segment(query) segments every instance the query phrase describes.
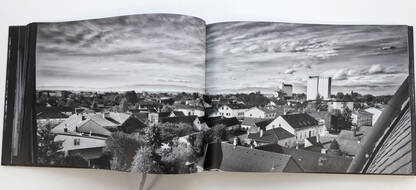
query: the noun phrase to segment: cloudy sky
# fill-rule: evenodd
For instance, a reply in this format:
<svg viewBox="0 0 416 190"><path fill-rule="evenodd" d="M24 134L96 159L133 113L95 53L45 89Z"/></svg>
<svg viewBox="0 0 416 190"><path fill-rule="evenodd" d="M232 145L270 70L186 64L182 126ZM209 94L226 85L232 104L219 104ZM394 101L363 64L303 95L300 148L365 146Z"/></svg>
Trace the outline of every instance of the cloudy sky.
<svg viewBox="0 0 416 190"><path fill-rule="evenodd" d="M280 82L293 84L295 93L306 92L306 81L308 76L315 75L333 77L332 93L355 91L364 94L382 95L393 94L398 87L404 80L408 74L407 33L407 27L403 26L347 26L292 24L284 23L251 22L230 22L209 25L207 29L207 93L224 93L247 92L260 90L264 93L270 93L277 88Z"/></svg>
<svg viewBox="0 0 416 190"><path fill-rule="evenodd" d="M142 90L203 92L205 83L205 22L193 17L165 14L145 14L84 21L41 24L39 25L37 41L37 76L36 81L38 89L96 90Z"/></svg>

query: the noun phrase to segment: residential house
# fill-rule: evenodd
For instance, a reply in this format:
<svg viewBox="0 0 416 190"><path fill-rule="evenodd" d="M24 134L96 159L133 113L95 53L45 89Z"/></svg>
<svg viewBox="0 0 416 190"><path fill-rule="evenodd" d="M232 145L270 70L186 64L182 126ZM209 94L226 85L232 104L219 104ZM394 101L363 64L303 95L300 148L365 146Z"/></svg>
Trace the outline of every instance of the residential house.
<svg viewBox="0 0 416 190"><path fill-rule="evenodd" d="M351 115L352 120L352 124L358 126L358 127L367 126L372 126L372 122L373 114L363 110L354 110Z"/></svg>
<svg viewBox="0 0 416 190"><path fill-rule="evenodd" d="M304 113L300 113L298 114L282 115L275 119L266 126L265 129L268 130L280 127L286 130L295 135L298 142L298 143L303 144L304 140L305 139L311 137L316 136L319 134L324 132L325 127L324 125L320 125L318 121L316 119L309 115Z"/></svg>
<svg viewBox="0 0 416 190"><path fill-rule="evenodd" d="M203 107L202 106L190 105L178 104L174 104L175 109L173 110L176 111L181 111L186 116L196 116L201 117L205 115L205 111Z"/></svg>
<svg viewBox="0 0 416 190"><path fill-rule="evenodd" d="M353 109L354 111L354 102L344 101L331 101L327 102L328 107L328 111L330 111L334 109L339 110L343 110L347 108L352 111Z"/></svg>
<svg viewBox="0 0 416 190"><path fill-rule="evenodd" d="M374 107L370 107L370 108L365 109L365 111L371 113L372 115L372 126L373 126L381 114L382 113L382 109Z"/></svg>
<svg viewBox="0 0 416 190"><path fill-rule="evenodd" d="M295 135L289 132L282 128L274 128L269 130L263 131L265 130L260 130L260 132L248 134L248 139L252 140L255 146L259 146L269 144L277 144L281 146L288 147L294 147L296 144L296 140Z"/></svg>
<svg viewBox="0 0 416 190"><path fill-rule="evenodd" d="M255 133L259 132L259 130L257 126L255 124L262 121L268 120L270 119L262 118L258 118L244 117L244 118L241 123L241 129L245 130L249 133Z"/></svg>
<svg viewBox="0 0 416 190"><path fill-rule="evenodd" d="M242 104L226 104L228 105L223 105L218 108L218 115L223 117L230 118L235 117L239 119L240 119L244 117L244 113L249 109L249 106Z"/></svg>
<svg viewBox="0 0 416 190"><path fill-rule="evenodd" d="M281 107L267 107L269 108L263 107L253 107L244 112L244 117L257 118L275 118L279 116L284 114L284 111L282 107L282 109L278 109Z"/></svg>

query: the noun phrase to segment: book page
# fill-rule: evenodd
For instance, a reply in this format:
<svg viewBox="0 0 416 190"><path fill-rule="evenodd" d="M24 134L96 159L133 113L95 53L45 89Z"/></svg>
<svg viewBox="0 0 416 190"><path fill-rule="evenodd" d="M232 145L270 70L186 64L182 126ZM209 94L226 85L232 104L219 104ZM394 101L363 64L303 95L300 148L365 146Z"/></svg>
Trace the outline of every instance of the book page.
<svg viewBox="0 0 416 190"><path fill-rule="evenodd" d="M226 22L207 25L207 65L206 84L207 120L212 130L219 134L208 149L207 169L244 172L293 172L348 173L411 174L412 170L412 139L410 134L411 118L410 107L415 103L409 103L409 51L413 50L409 45L408 26L344 25L325 25L266 22Z"/></svg>
<svg viewBox="0 0 416 190"><path fill-rule="evenodd" d="M183 15L165 14L143 14L82 21L50 23L39 23L36 44L36 106L38 138L36 165L49 166L82 167L146 173L162 173L167 174L202 172L202 158L204 150L201 131L206 127L201 122L204 112L201 98L205 91L205 22L198 18Z"/></svg>

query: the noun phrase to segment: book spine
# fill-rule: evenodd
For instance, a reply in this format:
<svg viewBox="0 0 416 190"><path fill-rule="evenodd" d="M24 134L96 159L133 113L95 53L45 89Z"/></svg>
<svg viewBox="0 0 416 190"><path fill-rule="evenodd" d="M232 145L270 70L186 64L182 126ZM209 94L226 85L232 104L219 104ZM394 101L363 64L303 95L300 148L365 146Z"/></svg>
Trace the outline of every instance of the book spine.
<svg viewBox="0 0 416 190"><path fill-rule="evenodd" d="M36 24L31 24L27 26L11 26L9 29L8 54L6 76L5 103L3 133L2 165L30 165L36 163L36 124L34 108L35 106L35 72L36 36L37 28Z"/></svg>

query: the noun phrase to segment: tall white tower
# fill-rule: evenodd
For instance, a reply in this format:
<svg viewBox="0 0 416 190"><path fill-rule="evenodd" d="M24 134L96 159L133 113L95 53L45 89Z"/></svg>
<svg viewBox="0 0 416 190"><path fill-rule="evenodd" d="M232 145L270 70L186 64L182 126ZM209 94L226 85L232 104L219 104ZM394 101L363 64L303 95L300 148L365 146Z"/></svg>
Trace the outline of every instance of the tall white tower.
<svg viewBox="0 0 416 190"><path fill-rule="evenodd" d="M330 99L331 91L331 77L310 76L309 76L309 78L307 81L307 100L315 100L318 98L320 98L324 100L328 100Z"/></svg>

